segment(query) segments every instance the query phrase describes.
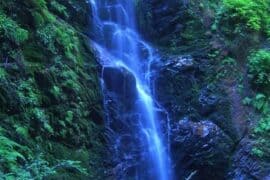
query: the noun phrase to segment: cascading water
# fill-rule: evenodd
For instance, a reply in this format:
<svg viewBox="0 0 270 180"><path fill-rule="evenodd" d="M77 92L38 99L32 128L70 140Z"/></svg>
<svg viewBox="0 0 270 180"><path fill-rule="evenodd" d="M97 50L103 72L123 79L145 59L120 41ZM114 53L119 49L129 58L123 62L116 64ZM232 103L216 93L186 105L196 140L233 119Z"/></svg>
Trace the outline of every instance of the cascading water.
<svg viewBox="0 0 270 180"><path fill-rule="evenodd" d="M94 44L98 52L102 58L100 58L103 67L102 80L106 114L106 125L108 130L107 135L108 143L110 143L111 163L114 167L112 171L113 176L117 179L144 179L167 180L171 179L170 170L170 162L168 154L168 147L164 144L168 143L165 137L165 132L164 127L160 124L166 124L166 119L159 114L160 109L152 97L151 84L151 73L152 75L151 65L157 58L151 47L145 42L142 39L136 30L135 1L129 0L90 0L93 17L93 34Z"/></svg>

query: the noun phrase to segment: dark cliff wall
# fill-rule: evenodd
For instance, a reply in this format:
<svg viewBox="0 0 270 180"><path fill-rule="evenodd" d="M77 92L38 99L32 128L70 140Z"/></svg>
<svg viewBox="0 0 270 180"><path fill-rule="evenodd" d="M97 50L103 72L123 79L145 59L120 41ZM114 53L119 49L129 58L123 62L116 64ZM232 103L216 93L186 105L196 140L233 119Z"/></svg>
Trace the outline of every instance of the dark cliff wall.
<svg viewBox="0 0 270 180"><path fill-rule="evenodd" d="M266 126L267 120L259 116L267 117L267 114L256 108L257 100L262 92L263 97L268 97L267 92L259 89L263 85L254 84L254 76L251 71L258 68L260 60L266 62L269 51L265 50L269 43L266 25L270 22L267 17L270 12L264 8L269 7L269 3L255 0L241 1L225 0L221 1L205 0L200 1L190 0L175 1L155 0L137 1L139 28L143 34L160 49L163 64L155 83L157 98L169 112L172 120L172 135L171 139L172 153L177 179L191 178L196 179L254 179L269 179L269 160L267 156L268 149L267 130L261 128ZM269 71L260 69L261 75L265 73L269 75ZM264 52L255 53L261 48ZM254 12L247 16L246 12ZM269 85L264 84L263 90ZM260 6L260 12L255 9ZM256 67L252 66L255 61ZM261 100L265 103L269 102Z"/></svg>
<svg viewBox="0 0 270 180"><path fill-rule="evenodd" d="M100 179L104 171L102 162L103 150L103 141L102 100L97 73L97 65L88 46L88 39L84 34L88 30L89 14L90 10L88 2L81 0L0 0L0 140L0 179L10 178L19 179L39 179L43 178L56 179Z"/></svg>

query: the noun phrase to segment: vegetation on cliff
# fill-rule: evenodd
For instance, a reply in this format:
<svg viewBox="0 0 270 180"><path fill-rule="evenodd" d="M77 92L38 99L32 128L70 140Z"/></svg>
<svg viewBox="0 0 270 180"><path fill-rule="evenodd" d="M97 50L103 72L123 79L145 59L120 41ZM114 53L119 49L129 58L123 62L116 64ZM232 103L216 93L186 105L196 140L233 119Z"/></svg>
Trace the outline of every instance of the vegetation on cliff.
<svg viewBox="0 0 270 180"><path fill-rule="evenodd" d="M54 179L65 178L82 179L101 176L102 163L101 158L103 150L102 139L102 104L97 74L97 68L93 56L88 47L88 40L83 33L88 28L89 16L89 4L82 0L78 1L68 0L0 0L0 120L0 179L35 179L50 178Z"/></svg>
<svg viewBox="0 0 270 180"><path fill-rule="evenodd" d="M165 59L172 54L177 56L190 55L195 59L193 68L175 74L170 80L170 73L163 78L168 82L168 88L164 85L160 91L166 91L168 95L164 95L160 98L167 100L173 94L174 99L167 102L169 109L176 114L173 118L177 122L181 119L189 118L196 122L206 119L212 121L233 139L235 148L230 154L231 160L221 166L215 163L210 164L206 171L201 163L207 163L208 160L190 163L183 173L179 171L180 175L193 173L196 169L197 178L208 177L214 174L214 179L251 179L255 177L261 179L269 176L269 155L270 149L269 132L270 126L269 97L269 81L270 73L269 69L270 41L270 2L266 0L217 0L161 1L138 1L138 12L141 32L146 32L146 37L155 43L165 55ZM207 114L200 114L200 99L205 100L203 106L207 107L207 103L213 103L218 98L218 103L214 104L215 108L206 109ZM186 161L174 154L180 169ZM181 147L173 149L179 154L181 151ZM198 159L190 156L190 161ZM201 158L208 155L200 155Z"/></svg>

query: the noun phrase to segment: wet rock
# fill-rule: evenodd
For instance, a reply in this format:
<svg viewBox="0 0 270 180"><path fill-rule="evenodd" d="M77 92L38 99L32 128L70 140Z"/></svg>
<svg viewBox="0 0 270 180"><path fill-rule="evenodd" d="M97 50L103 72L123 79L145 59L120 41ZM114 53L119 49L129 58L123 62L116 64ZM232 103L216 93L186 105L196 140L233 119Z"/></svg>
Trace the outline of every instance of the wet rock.
<svg viewBox="0 0 270 180"><path fill-rule="evenodd" d="M135 78L130 72L123 68L113 67L104 67L103 72L103 79L107 90L115 93L119 95L124 98L134 99L136 96L136 80Z"/></svg>
<svg viewBox="0 0 270 180"><path fill-rule="evenodd" d="M199 104L199 112L204 116L214 112L215 111L217 106L219 102L219 97L208 87L202 89L199 95L199 100L198 98Z"/></svg>
<svg viewBox="0 0 270 180"><path fill-rule="evenodd" d="M157 74L155 79L156 95L159 102L161 102L161 105L167 109L172 119L179 119L187 114L194 113L194 108L192 108L196 106L191 106L191 103L198 100L195 99L197 95L192 91L194 85L197 84L196 81L199 81L200 77L202 74L199 69L195 60L190 56L171 56L163 55L160 60L165 63L160 65L160 70Z"/></svg>
<svg viewBox="0 0 270 180"><path fill-rule="evenodd" d="M166 59L167 62L164 67L171 70L178 71L178 72L180 71L189 70L193 68L194 68L195 64L194 63L194 58L193 60L192 56L167 56Z"/></svg>
<svg viewBox="0 0 270 180"><path fill-rule="evenodd" d="M139 22L141 23L139 27L144 32L148 32L148 36L154 39L158 39L159 40L166 44L172 39L174 35L178 34L184 29L183 25L178 22L184 22L184 20L187 16L185 11L183 11L187 5L186 1L176 1L168 0L170 1L150 0L138 1L139 11L138 9L138 14L140 18Z"/></svg>
<svg viewBox="0 0 270 180"><path fill-rule="evenodd" d="M196 170L196 177L200 177L197 179L219 179L223 176L225 171L228 166L230 155L233 149L233 143L232 139L225 134L219 127L212 122L208 120L197 122L193 122L187 118L186 118L173 125L172 131L172 145L174 150L175 150L173 159L178 160L176 163L176 167L181 168L183 172L177 171L177 177L187 177L187 175Z"/></svg>

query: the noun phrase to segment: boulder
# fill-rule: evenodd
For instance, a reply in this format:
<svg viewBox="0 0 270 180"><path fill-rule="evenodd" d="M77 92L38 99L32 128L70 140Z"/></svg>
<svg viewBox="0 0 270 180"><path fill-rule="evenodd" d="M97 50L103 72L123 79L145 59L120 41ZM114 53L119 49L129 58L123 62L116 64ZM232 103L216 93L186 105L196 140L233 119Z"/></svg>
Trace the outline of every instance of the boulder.
<svg viewBox="0 0 270 180"><path fill-rule="evenodd" d="M132 73L131 73L127 70L125 68L119 67L115 67L111 66L113 67L104 67L103 70L102 74L104 82L106 89L107 90L116 94L120 97L129 99L130 100L135 99L137 95L136 86L136 80Z"/></svg>
<svg viewBox="0 0 270 180"><path fill-rule="evenodd" d="M174 124L172 128L172 143L174 158L177 167L182 169L182 171L176 170L177 177L187 177L191 172L196 172L195 177L201 177L197 179L218 179L222 178L227 167L234 144L231 138L224 133L217 125L212 122L208 120L204 120L199 122L194 122L188 119L189 118L185 118Z"/></svg>

